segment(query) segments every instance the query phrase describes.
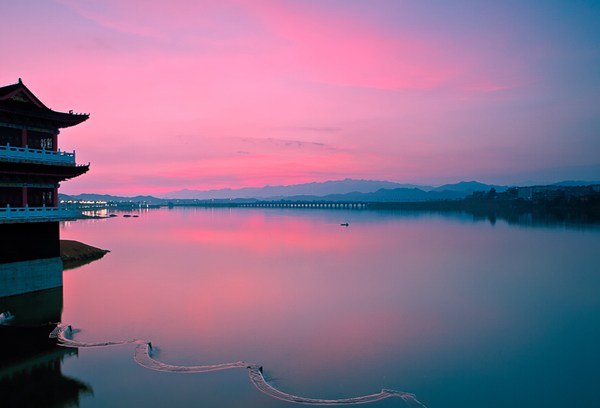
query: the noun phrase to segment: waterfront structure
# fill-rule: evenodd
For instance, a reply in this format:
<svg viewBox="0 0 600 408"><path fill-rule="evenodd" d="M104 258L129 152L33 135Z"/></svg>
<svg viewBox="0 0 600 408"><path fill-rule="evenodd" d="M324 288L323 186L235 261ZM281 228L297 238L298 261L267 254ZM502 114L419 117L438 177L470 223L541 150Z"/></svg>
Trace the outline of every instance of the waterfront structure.
<svg viewBox="0 0 600 408"><path fill-rule="evenodd" d="M18 263L55 259L59 258L59 221L77 218L78 214L74 210L60 208L58 204L58 190L60 182L79 176L89 170L89 164L79 165L75 162L75 152L63 152L58 147L58 137L60 129L77 125L88 119L90 115L54 111L41 102L20 80L16 84L0 87L0 268L0 292L0 296L6 296L5 286L12 281L18 281L19 293L23 293L23 287L31 286L33 291L62 285L62 275L56 276L55 271L50 278L44 276L47 267L40 268L27 264L21 269ZM15 270L24 270L28 276L23 276ZM26 283L31 278L37 282Z"/></svg>
<svg viewBox="0 0 600 408"><path fill-rule="evenodd" d="M569 186L557 185L548 185L521 187L517 187L517 198L528 201L549 202L555 200L573 200L582 199L586 200L600 192L600 185L594 185Z"/></svg>

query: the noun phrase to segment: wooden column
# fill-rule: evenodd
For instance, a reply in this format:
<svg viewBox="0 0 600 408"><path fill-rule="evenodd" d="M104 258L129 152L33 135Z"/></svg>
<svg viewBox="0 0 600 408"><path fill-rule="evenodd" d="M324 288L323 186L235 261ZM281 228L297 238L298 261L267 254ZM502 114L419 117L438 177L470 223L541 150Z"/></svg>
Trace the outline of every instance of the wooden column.
<svg viewBox="0 0 600 408"><path fill-rule="evenodd" d="M28 197L28 188L27 186L23 186L22 189L22 207L24 207L27 205Z"/></svg>
<svg viewBox="0 0 600 408"><path fill-rule="evenodd" d="M53 207L58 207L58 189L56 186L53 190Z"/></svg>
<svg viewBox="0 0 600 408"><path fill-rule="evenodd" d="M58 131L57 132L53 134L52 139L52 149L53 151L57 151L58 149L57 143L57 139Z"/></svg>
<svg viewBox="0 0 600 408"><path fill-rule="evenodd" d="M25 147L27 144L27 130L28 129L24 128L22 130L22 137L21 141L22 145L21 147Z"/></svg>

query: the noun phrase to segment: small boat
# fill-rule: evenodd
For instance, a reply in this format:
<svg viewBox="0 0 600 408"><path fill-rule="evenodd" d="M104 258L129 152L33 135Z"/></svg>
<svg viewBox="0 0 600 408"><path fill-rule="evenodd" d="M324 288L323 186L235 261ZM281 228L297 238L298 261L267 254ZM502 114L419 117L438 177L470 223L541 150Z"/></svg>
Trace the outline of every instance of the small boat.
<svg viewBox="0 0 600 408"><path fill-rule="evenodd" d="M343 226L348 227L349 225L349 223L341 223L340 226Z"/></svg>
<svg viewBox="0 0 600 408"><path fill-rule="evenodd" d="M128 218L132 216L129 214L124 214L123 217Z"/></svg>

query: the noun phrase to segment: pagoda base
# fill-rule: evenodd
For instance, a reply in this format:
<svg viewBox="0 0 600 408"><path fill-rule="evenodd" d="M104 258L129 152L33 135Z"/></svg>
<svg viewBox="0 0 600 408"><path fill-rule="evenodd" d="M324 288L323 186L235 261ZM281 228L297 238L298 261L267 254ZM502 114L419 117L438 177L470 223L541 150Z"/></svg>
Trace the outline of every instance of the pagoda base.
<svg viewBox="0 0 600 408"><path fill-rule="evenodd" d="M59 222L38 222L36 223L28 223L0 224L0 264L60 257L59 228Z"/></svg>
<svg viewBox="0 0 600 408"><path fill-rule="evenodd" d="M62 261L59 256L58 258L42 259L4 264L0 264L0 297L14 296L37 291L54 288L61 287L63 282L62 277L63 268Z"/></svg>

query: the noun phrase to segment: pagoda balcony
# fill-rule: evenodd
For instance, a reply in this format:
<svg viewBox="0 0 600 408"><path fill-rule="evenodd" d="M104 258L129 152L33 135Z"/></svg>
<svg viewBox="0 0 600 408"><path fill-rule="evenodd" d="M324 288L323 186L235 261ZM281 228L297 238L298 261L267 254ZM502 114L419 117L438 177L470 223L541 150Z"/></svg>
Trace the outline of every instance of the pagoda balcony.
<svg viewBox="0 0 600 408"><path fill-rule="evenodd" d="M81 212L76 209L67 207L31 207L27 206L23 207L15 207L7 206L5 207L0 207L0 224L10 223L39 222L64 221L77 219L82 217Z"/></svg>
<svg viewBox="0 0 600 408"><path fill-rule="evenodd" d="M17 147L8 145L0 145L0 160L5 160L19 162L30 162L47 164L71 166L75 166L75 151L71 152L57 151L42 149L35 149L27 147Z"/></svg>

